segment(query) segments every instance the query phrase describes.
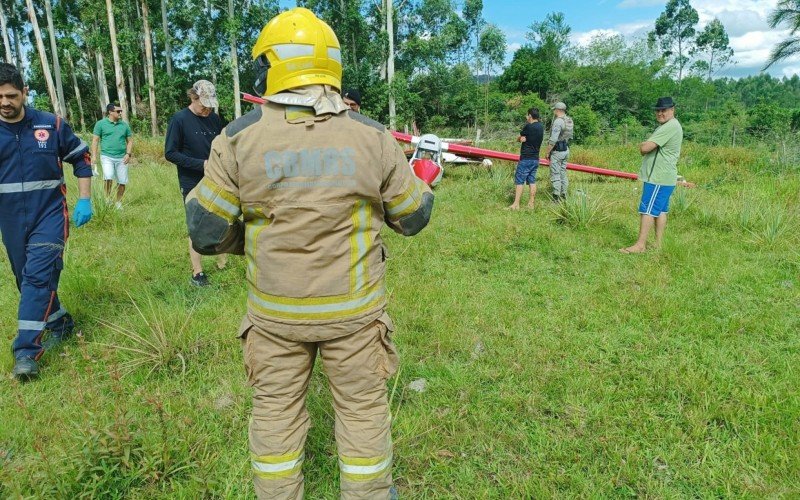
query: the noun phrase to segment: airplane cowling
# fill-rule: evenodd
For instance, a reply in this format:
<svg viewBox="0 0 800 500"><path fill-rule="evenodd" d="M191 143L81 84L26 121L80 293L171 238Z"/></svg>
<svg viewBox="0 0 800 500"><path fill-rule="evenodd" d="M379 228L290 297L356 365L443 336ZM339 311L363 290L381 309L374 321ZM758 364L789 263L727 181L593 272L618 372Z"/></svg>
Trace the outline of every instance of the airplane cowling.
<svg viewBox="0 0 800 500"><path fill-rule="evenodd" d="M432 160L424 158L413 160L412 169L415 175L431 187L435 186L441 180L443 173L443 168Z"/></svg>

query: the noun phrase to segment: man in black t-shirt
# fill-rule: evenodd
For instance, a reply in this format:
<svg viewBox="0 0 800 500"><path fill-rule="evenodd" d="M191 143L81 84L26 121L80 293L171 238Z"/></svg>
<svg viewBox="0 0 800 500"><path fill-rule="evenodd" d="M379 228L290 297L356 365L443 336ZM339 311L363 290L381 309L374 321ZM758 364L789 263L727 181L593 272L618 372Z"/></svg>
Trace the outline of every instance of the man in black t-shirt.
<svg viewBox="0 0 800 500"><path fill-rule="evenodd" d="M530 108L527 113L527 122L521 131L518 140L521 144L520 159L515 172L515 198L513 203L506 209L515 210L519 209L524 184L528 183L530 191L530 197L527 208L533 209L536 191L536 178L539 162L539 155L544 133L543 125L539 121L540 113L538 108Z"/></svg>
<svg viewBox="0 0 800 500"><path fill-rule="evenodd" d="M165 158L177 166L179 184L184 200L189 192L202 180L213 139L222 131L224 124L221 118L213 110L218 107L215 86L207 80L199 80L186 92L191 101L189 106L177 112L170 118L165 141ZM192 276L190 282L197 286L205 286L209 284L202 267L201 255L193 249L190 240L189 245L189 253L192 266ZM225 257L217 259L217 266L222 269L225 265Z"/></svg>

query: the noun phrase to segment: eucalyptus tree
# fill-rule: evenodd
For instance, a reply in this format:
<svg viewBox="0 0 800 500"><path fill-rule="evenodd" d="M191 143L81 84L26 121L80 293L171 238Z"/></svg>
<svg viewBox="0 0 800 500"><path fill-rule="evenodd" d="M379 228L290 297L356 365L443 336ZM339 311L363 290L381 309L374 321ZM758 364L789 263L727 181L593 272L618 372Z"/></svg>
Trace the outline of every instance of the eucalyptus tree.
<svg viewBox="0 0 800 500"><path fill-rule="evenodd" d="M86 124L82 98L80 87L78 83L77 73L75 65L70 51L66 51L67 60L70 70L71 79L73 84L73 90L75 94L79 112L80 128L82 131L86 130Z"/></svg>
<svg viewBox="0 0 800 500"><path fill-rule="evenodd" d="M478 47L478 51L482 55L486 62L485 98L484 103L484 122L488 124L488 112L489 80L493 66L499 66L504 60L506 49L506 38L504 33L495 24L488 24L484 29L481 35Z"/></svg>
<svg viewBox="0 0 800 500"><path fill-rule="evenodd" d="M552 12L547 14L544 20L535 22L530 25L525 36L533 45L540 59L558 69L566 51L570 46L570 41L571 28L566 22L564 14L560 12Z"/></svg>
<svg viewBox="0 0 800 500"><path fill-rule="evenodd" d="M779 0L775 8L770 14L768 18L769 25L774 28L785 25L789 27L789 36L775 46L770 54L769 58L763 69L764 71L777 62L790 58L800 52L800 0Z"/></svg>
<svg viewBox="0 0 800 500"><path fill-rule="evenodd" d="M113 59L117 93L124 120L129 122L128 109L128 103L123 70L117 39L117 34L114 11L113 7L112 0L105 0L108 23L108 28L112 51L112 55Z"/></svg>
<svg viewBox="0 0 800 500"><path fill-rule="evenodd" d="M53 21L52 6L50 0L44 0L46 17L48 28L49 39L51 50L51 55L53 62L53 75L56 86L56 90L59 106L60 114L66 117L66 105L61 74L61 68L58 47L56 43L56 33Z"/></svg>
<svg viewBox="0 0 800 500"><path fill-rule="evenodd" d="M6 18L6 22L8 26L8 34L13 35L14 42L13 46L16 65L22 73L25 73L25 68L23 54L23 47L22 40L26 27L25 25L27 16L22 13L27 11L25 4L25 0L1 0L6 7L10 5L8 14Z"/></svg>
<svg viewBox="0 0 800 500"><path fill-rule="evenodd" d="M64 112L60 110L60 106L52 76L50 69L48 58L44 45L39 27L36 9L31 0L26 0L29 18L32 28L32 32L40 60L43 74L53 110L60 115Z"/></svg>
<svg viewBox="0 0 800 500"><path fill-rule="evenodd" d="M695 62L694 66L699 71L703 72L709 82L716 72L723 68L733 60L734 51L730 46L729 37L724 27L720 21L715 18L698 34L695 46L691 52L692 56L699 56L703 58Z"/></svg>
<svg viewBox="0 0 800 500"><path fill-rule="evenodd" d="M164 53L166 68L167 77L172 77L172 56L170 38L170 34L168 18L167 4L167 0L160 0L160 4L162 21L162 31L164 39Z"/></svg>
<svg viewBox="0 0 800 500"><path fill-rule="evenodd" d="M668 0L665 9L656 20L655 29L648 34L648 40L661 49L663 55L677 70L677 78L679 86L682 79L684 69L690 60L689 56L695 46L696 27L699 21L698 11L691 6L690 0Z"/></svg>
<svg viewBox="0 0 800 500"><path fill-rule="evenodd" d="M12 55L10 42L8 34L9 34L9 30L4 8L1 1L0 4L0 29L2 29L3 42L4 46L4 55L6 63L12 63Z"/></svg>
<svg viewBox="0 0 800 500"><path fill-rule="evenodd" d="M394 29L394 0L385 0L386 26L386 31L388 39L387 74L387 83L389 90L388 100L389 120L389 127L393 130L397 129L396 120L396 104L395 93L393 87L393 83L395 70Z"/></svg>
<svg viewBox="0 0 800 500"><path fill-rule="evenodd" d="M145 50L145 57L148 91L148 98L150 111L151 125L151 134L154 136L158 134L158 124L156 100L153 54L151 34L149 19L149 12L147 0L141 0L141 4L143 27L143 31Z"/></svg>
<svg viewBox="0 0 800 500"><path fill-rule="evenodd" d="M228 22L226 27L228 32L230 47L231 67L233 90L234 118L237 118L241 116L240 86L237 41L237 33L239 29L239 23L234 6L234 0L228 0Z"/></svg>
<svg viewBox="0 0 800 500"><path fill-rule="evenodd" d="M83 49L75 55L76 67L81 67L81 59L85 63L89 75L94 85L98 105L90 115L95 117L103 114L107 105L111 102L106 74L106 61L104 55L111 51L110 40L107 34L107 14L105 4L97 0L75 0L74 8L68 10L67 18L72 26L72 30L76 35L76 45Z"/></svg>

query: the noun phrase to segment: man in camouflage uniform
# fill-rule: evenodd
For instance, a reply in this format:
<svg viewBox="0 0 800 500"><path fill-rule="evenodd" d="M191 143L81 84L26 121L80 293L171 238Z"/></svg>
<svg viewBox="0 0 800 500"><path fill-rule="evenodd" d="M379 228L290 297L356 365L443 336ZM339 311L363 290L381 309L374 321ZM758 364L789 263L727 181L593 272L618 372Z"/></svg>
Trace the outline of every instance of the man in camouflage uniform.
<svg viewBox="0 0 800 500"><path fill-rule="evenodd" d="M568 144L572 137L573 133L573 123L572 118L566 115L566 105L562 102L557 102L552 108L555 116L551 128L551 132L549 137L546 155L550 160L550 176L554 201L564 201L567 195L568 187L567 164L569 156L569 149Z"/></svg>

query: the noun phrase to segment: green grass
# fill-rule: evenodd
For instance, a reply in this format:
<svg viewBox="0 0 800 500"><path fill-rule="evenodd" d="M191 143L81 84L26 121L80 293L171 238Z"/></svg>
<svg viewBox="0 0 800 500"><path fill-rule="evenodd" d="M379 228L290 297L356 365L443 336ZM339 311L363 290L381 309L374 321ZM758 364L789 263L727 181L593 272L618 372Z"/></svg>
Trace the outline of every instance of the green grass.
<svg viewBox="0 0 800 500"><path fill-rule="evenodd" d="M438 189L432 224L415 239L403 239L385 230L390 256L388 283L402 370L391 382L396 484L404 498L798 497L800 462L800 262L798 222L800 177L796 166L764 169L757 151L688 147L679 170L699 188L676 194L663 250L624 256L616 250L633 242L637 229L638 183L570 174L572 185L597 204L588 224L562 224L545 197L548 182L542 181L536 210L513 213L501 210L511 202L513 164L496 162L491 172L475 167L449 167ZM222 272L206 261L212 288L190 288L185 227L174 168L162 162L157 142L139 143L124 211L106 210L86 227L72 230L59 294L79 324L80 337L47 356L40 380L25 386L4 378L0 392L0 498L240 498L252 495L247 446L250 390L246 387L237 327L245 310L244 261L234 257ZM337 498L338 486L332 410L324 377L317 368L308 394L312 421L305 468L307 498ZM574 148L573 161L637 171L636 148L606 147ZM0 263L0 329L8 346L15 335L17 294L4 251ZM418 377L428 381L423 395L407 388ZM8 348L0 358L3 374L10 372L12 361ZM76 194L74 179L69 180L71 206Z"/></svg>

